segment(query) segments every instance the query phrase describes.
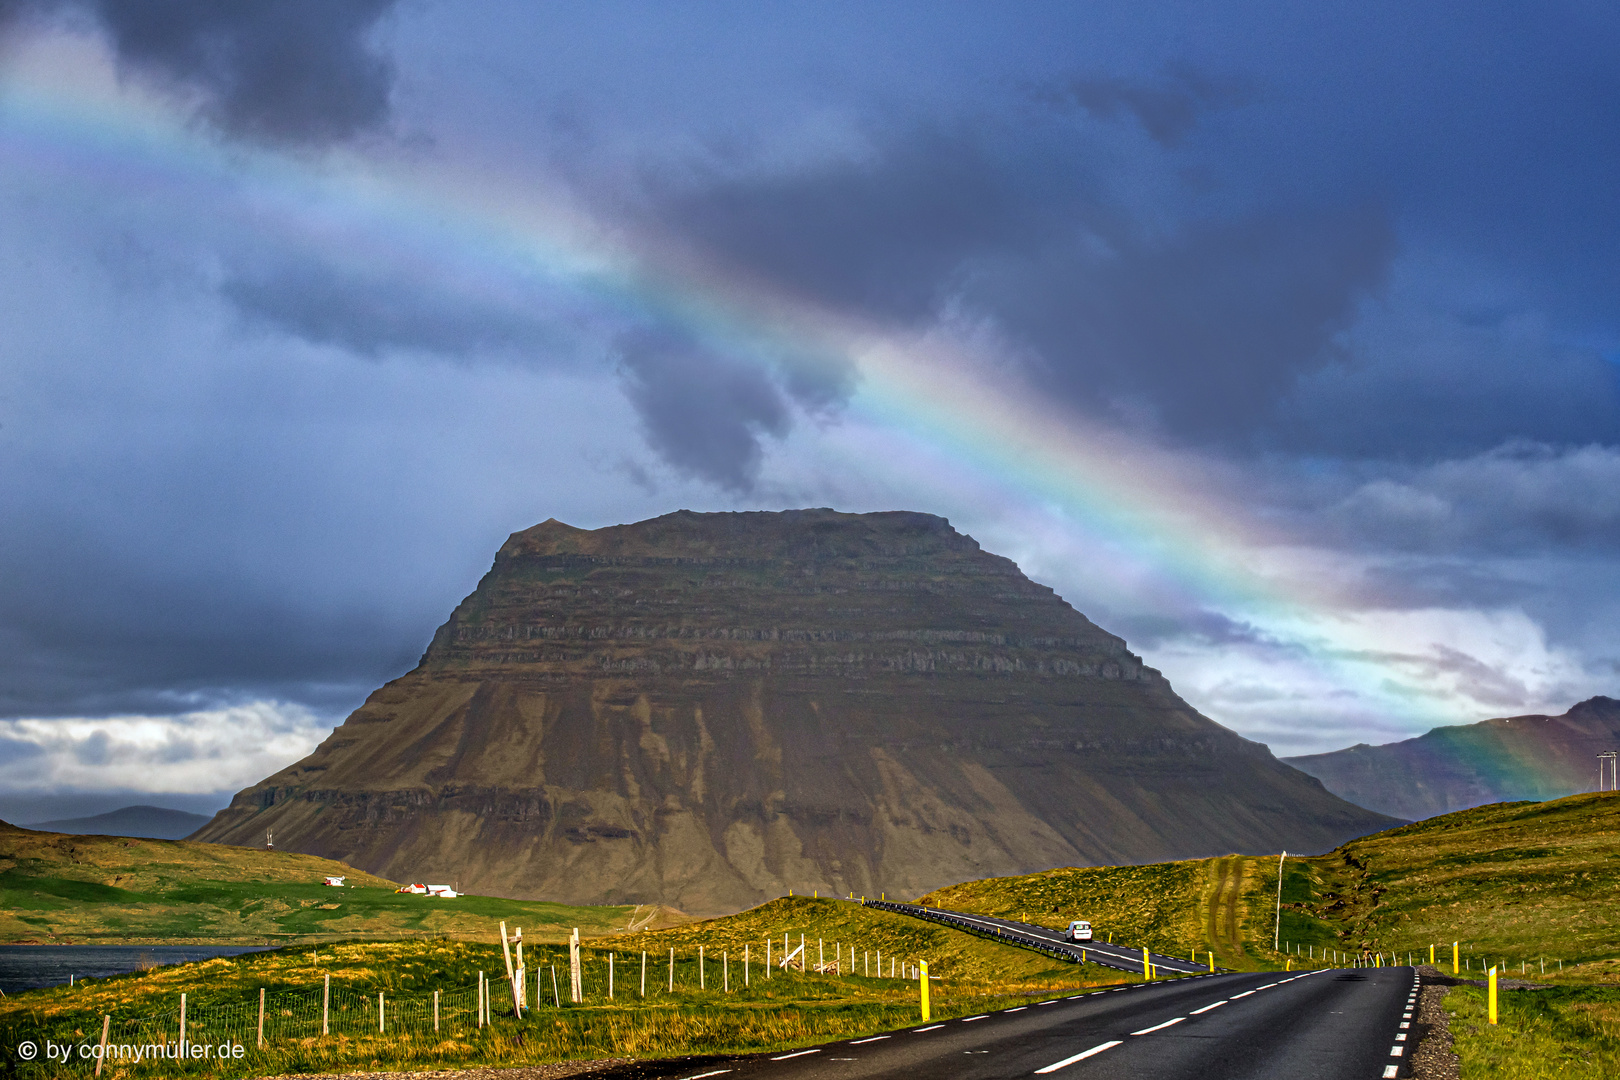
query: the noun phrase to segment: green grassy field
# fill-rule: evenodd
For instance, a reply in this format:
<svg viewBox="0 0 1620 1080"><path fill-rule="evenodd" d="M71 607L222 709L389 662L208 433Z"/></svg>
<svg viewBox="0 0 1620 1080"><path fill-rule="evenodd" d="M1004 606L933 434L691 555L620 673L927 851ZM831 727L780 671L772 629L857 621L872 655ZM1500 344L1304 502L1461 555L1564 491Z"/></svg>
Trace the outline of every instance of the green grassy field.
<svg viewBox="0 0 1620 1080"><path fill-rule="evenodd" d="M1237 856L1135 867L1069 868L1025 876L970 882L935 891L923 899L930 904L1059 927L1071 918L1089 918L1098 933L1177 955L1213 951L1222 966L1243 969L1309 964L1327 949L1336 958L1377 952L1426 959L1431 943L1445 946L1436 958L1449 961L1450 942L1458 941L1465 971L1477 974L1492 962L1514 972L1570 982L1615 980L1620 970L1620 794L1584 794L1542 803L1499 804L1451 814L1356 840L1320 857L1290 858L1283 864L1280 929L1277 934L1278 858ZM1284 949L1272 949L1274 933Z"/></svg>
<svg viewBox="0 0 1620 1080"><path fill-rule="evenodd" d="M798 898L778 900L732 917L591 942L583 950L584 1002L570 1003L566 947L525 943L527 1017L514 1019L500 946L450 940L327 944L163 968L18 995L0 1002L0 1041L98 1042L102 1016L112 1015L111 1044L172 1044L178 1036L179 995L187 994L188 1042L238 1042L249 1048L241 1061L110 1065L114 1078L187 1072L228 1076L382 1067L418 1069L621 1056L659 1056L772 1050L893 1029L919 1020L919 982L875 975L877 952L905 966L928 961L933 1016L947 1018L1127 980L1115 973L1069 963L855 904ZM763 967L766 937L777 960L783 934L829 968L826 973ZM494 978L494 1025L476 1026L474 988L480 970ZM325 977L331 976L330 1035L318 1034ZM265 990L267 1046L257 1048L259 989ZM36 1063L27 1075L68 1075L69 1069ZM851 945L863 962L852 973L846 965ZM438 991L440 1025L432 1027L433 992ZM382 994L385 1030L378 1032L377 995ZM835 950L847 960L842 972L832 965ZM675 950L673 989L668 957Z"/></svg>
<svg viewBox="0 0 1620 1080"><path fill-rule="evenodd" d="M0 943L164 943L271 944L357 938L450 937L495 940L498 921L523 927L530 938L562 939L574 926L591 935L681 920L677 912L651 906L584 907L476 896L445 899L395 893L396 884L333 861L296 853L187 842L41 833L0 824ZM332 888L321 884L326 875L347 875L347 888Z"/></svg>

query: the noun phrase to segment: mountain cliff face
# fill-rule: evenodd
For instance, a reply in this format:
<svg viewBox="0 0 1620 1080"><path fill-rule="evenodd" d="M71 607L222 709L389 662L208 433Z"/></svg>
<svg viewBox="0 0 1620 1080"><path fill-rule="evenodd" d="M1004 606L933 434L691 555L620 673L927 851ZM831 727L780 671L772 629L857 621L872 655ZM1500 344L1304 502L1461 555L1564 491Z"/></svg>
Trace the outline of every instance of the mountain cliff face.
<svg viewBox="0 0 1620 1080"><path fill-rule="evenodd" d="M1359 805L1414 820L1499 801L1546 800L1597 789L1598 776L1597 754L1620 749L1620 701L1601 696L1579 703L1560 716L1529 715L1433 729L1420 737L1380 746L1359 745L1331 753L1283 759L1292 765L1320 779L1329 790Z"/></svg>
<svg viewBox="0 0 1620 1080"><path fill-rule="evenodd" d="M436 633L418 668L378 690L308 758L242 792L195 838L254 845L272 828L278 846L330 856L399 880L455 880L463 890L582 903L662 902L702 914L734 910L793 888L909 896L964 879L1080 864L1149 861L1235 851L1320 850L1391 823L1325 792L1320 784L1189 708L1158 673L1044 587L935 516L900 512L860 515L811 511L675 515L587 532L551 520L510 537L482 582Z"/></svg>

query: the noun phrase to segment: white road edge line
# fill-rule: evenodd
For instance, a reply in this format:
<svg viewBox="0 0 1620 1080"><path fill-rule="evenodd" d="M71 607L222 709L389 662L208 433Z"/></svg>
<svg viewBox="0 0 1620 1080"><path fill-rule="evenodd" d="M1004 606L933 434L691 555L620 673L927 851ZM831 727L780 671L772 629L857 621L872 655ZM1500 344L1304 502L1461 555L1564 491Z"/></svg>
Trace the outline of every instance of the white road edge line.
<svg viewBox="0 0 1620 1080"><path fill-rule="evenodd" d="M1028 1006L1022 1006L1020 1007L1010 1008L1002 1011L1005 1013L1010 1013L1020 1011L1024 1011Z"/></svg>
<svg viewBox="0 0 1620 1080"><path fill-rule="evenodd" d="M942 1023L916 1029L912 1029L912 1033L920 1033L939 1029L944 1027L946 1025Z"/></svg>
<svg viewBox="0 0 1620 1080"><path fill-rule="evenodd" d="M1399 1075L1399 1067L1396 1065L1390 1065L1385 1067L1383 1074L1383 1080L1393 1080Z"/></svg>
<svg viewBox="0 0 1620 1080"><path fill-rule="evenodd" d="M1199 1015L1224 1005L1229 1002L1225 1000L1221 1000L1196 1010L1192 1010L1188 1015Z"/></svg>
<svg viewBox="0 0 1620 1080"><path fill-rule="evenodd" d="M982 1014L980 1015L966 1018L962 1018L961 1022L970 1022L982 1019L987 1018L989 1014Z"/></svg>
<svg viewBox="0 0 1620 1080"><path fill-rule="evenodd" d="M1036 1075L1048 1074L1122 1044L1122 1040L1112 1040L1098 1045L1080 1053L1037 1070Z"/></svg>
<svg viewBox="0 0 1620 1080"><path fill-rule="evenodd" d="M723 1069L703 1073L687 1078L683 1080L702 1080L733 1071L728 1069Z"/></svg>
<svg viewBox="0 0 1620 1080"><path fill-rule="evenodd" d="M1133 1037L1156 1032L1173 1025L1181 1022L1187 1017L1178 1017L1155 1026L1130 1033Z"/></svg>
<svg viewBox="0 0 1620 1080"><path fill-rule="evenodd" d="M773 1061L779 1061L815 1053L821 1052L821 1049L809 1049L770 1058Z"/></svg>
<svg viewBox="0 0 1620 1080"><path fill-rule="evenodd" d="M882 1035L853 1041L849 1045L858 1045L889 1038L892 1036L885 1035Z"/></svg>
<svg viewBox="0 0 1620 1080"><path fill-rule="evenodd" d="M1390 1056L1395 1057L1399 1057L1403 1055L1404 1047L1396 1045L1391 1047Z"/></svg>
<svg viewBox="0 0 1620 1080"><path fill-rule="evenodd" d="M1046 1005L1050 1005L1060 1003L1061 999L1053 999L1042 1002L1036 1004L1039 1006Z"/></svg>

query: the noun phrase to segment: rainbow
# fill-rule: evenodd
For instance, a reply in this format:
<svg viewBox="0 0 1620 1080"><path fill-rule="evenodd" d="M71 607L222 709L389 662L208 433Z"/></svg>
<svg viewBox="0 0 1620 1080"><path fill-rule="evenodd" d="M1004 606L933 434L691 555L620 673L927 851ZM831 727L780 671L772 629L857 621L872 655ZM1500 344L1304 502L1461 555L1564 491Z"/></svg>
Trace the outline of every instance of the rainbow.
<svg viewBox="0 0 1620 1080"><path fill-rule="evenodd" d="M1405 729L1469 717L1448 715L1444 701L1402 688L1401 678L1368 657L1376 648L1307 556L1210 491L1191 462L1068 415L1008 377L988 378L984 360L957 343L924 339L827 311L704 262L664 237L634 233L596 219L565 193L427 162L336 152L313 158L223 145L178 118L167 103L113 80L105 60L86 43L58 38L45 55L24 55L0 77L0 154L63 191L93 196L98 186L229 195L244 236L273 234L280 245L306 246L324 259L440 277L483 303L525 310L538 288L567 309L591 313L617 325L672 324L711 347L780 370L832 362L852 365L860 377L845 420L872 430L897 459L927 457L1023 504L1050 508L1085 544L1107 550L1183 607L1218 610L1286 642L1301 681L1340 690Z"/></svg>

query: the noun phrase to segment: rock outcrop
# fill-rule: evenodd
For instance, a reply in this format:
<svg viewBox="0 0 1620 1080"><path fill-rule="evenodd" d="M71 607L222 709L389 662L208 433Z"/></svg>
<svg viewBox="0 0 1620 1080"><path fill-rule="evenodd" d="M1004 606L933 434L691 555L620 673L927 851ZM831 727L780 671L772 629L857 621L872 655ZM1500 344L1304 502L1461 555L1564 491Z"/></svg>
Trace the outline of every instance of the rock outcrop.
<svg viewBox="0 0 1620 1080"><path fill-rule="evenodd" d="M1288 763L1320 779L1328 789L1356 804L1402 817L1417 819L1496 802L1552 799L1598 789L1598 754L1620 750L1620 701L1600 695L1577 704L1560 716L1528 715L1432 729L1420 737L1377 746L1361 744L1334 752L1285 759Z"/></svg>
<svg viewBox="0 0 1620 1080"><path fill-rule="evenodd" d="M481 583L436 633L418 668L378 690L309 757L241 793L195 838L252 845L273 829L278 846L325 855L400 880L448 880L469 891L583 903L659 902L697 913L727 912L793 889L911 896L957 880L1078 864L1150 861L1237 851L1321 850L1392 822L1348 803L1179 700L1163 677L1054 594L937 517L901 512L858 515L810 509L780 513L677 514L588 532L551 520L510 537Z"/></svg>

